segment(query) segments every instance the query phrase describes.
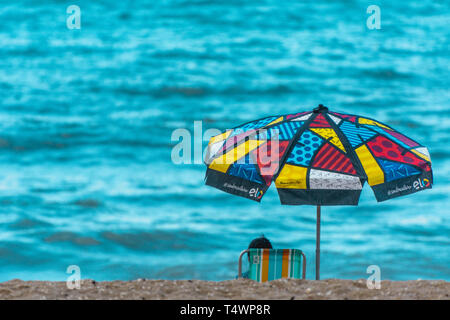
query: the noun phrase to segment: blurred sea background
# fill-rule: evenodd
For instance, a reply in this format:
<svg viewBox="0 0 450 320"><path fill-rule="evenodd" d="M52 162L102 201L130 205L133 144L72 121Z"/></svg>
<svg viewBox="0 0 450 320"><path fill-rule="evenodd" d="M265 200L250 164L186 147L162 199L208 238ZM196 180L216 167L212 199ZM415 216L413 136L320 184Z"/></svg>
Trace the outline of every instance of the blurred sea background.
<svg viewBox="0 0 450 320"><path fill-rule="evenodd" d="M322 103L335 111L371 116L428 146L431 153L435 182L433 189L378 204L366 183L358 207L324 207L322 211L321 278L366 279L368 265L379 265L382 279L450 279L450 106L449 1L440 0L404 1L286 1L282 0L218 1L207 0L124 1L75 1L81 9L81 30L66 28L68 1L1 1L0 16L0 279L66 280L68 265L79 265L82 277L103 280L147 278L223 280L235 278L239 252L263 232L277 248L301 248L308 257L307 279L314 279L315 208L311 206L281 206L274 185L259 204L204 186L204 164L173 164L170 151L179 142L170 140L173 131L179 128L194 129L194 121L203 121L203 130L214 128L223 130L265 116L309 110ZM381 30L368 30L366 7L376 3L381 9Z"/></svg>

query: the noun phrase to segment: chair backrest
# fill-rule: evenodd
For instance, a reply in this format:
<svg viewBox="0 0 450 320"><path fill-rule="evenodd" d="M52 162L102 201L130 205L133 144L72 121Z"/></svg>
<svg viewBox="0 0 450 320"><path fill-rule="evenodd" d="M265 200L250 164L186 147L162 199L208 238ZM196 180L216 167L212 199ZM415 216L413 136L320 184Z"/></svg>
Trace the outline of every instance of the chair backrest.
<svg viewBox="0 0 450 320"><path fill-rule="evenodd" d="M242 251L240 259L240 264L242 256L245 252L248 252L250 258L249 273L249 278L259 282L264 282L282 278L292 278L296 279L305 278L306 270L306 258L302 251L298 249L249 249ZM302 256L303 258L303 268L302 265Z"/></svg>

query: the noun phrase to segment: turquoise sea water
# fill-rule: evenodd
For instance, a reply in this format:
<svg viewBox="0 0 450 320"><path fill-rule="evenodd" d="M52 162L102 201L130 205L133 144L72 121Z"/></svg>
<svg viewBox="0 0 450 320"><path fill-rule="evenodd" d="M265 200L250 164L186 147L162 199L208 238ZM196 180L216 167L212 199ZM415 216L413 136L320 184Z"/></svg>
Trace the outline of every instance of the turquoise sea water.
<svg viewBox="0 0 450 320"><path fill-rule="evenodd" d="M277 248L303 248L308 258L307 278L314 278L315 208L308 206L281 206L275 189L270 189L260 204L203 185L205 167L200 164L173 164L170 153L177 142L171 141L171 133L178 128L194 129L194 121L203 121L203 130L211 128L225 129L264 116L308 110L322 103L333 110L375 117L427 146L431 152L435 182L433 189L378 204L367 184L357 207L327 207L322 209L322 278L366 278L368 265L379 265L382 279L450 279L450 110L449 75L450 5L448 1L377 1L381 11L381 30L369 30L366 25L368 1L287 1L281 0L231 1L76 1L81 9L81 30L66 28L66 8L70 3L59 1L1 1L0 12L0 281L12 279L65 280L68 265L79 265L82 277L101 280L147 278L223 280L233 278L237 272L237 257L253 238L264 232Z"/></svg>

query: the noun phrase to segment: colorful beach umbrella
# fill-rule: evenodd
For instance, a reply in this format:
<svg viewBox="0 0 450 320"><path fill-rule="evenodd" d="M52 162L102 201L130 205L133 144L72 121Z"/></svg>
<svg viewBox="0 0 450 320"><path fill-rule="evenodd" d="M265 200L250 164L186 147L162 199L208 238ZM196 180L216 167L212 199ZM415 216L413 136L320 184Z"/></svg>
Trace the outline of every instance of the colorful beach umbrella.
<svg viewBox="0 0 450 320"><path fill-rule="evenodd" d="M316 279L320 279L320 222L321 206L338 205L357 205L363 186L367 180L379 202L431 188L433 181L430 156L426 147L397 131L390 126L370 118L356 115L333 112L322 105L313 110L291 114L265 117L228 130L210 139L205 162L208 166L205 179L206 184L226 192L260 202L270 185L274 180L282 205L317 205L316 260Z"/></svg>

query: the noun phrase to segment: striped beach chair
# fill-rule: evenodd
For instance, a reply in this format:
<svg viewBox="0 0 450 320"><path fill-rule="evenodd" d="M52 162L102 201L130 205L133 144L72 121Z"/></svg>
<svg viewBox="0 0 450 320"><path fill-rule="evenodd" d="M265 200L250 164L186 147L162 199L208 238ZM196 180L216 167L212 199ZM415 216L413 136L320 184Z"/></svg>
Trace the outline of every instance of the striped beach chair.
<svg viewBox="0 0 450 320"><path fill-rule="evenodd" d="M248 278L260 282L264 282L282 278L291 278L298 279L302 278L305 279L306 271L306 258L303 252L297 249L248 249L241 252L238 264L238 278L242 278L242 258L247 252L250 258L249 267Z"/></svg>

